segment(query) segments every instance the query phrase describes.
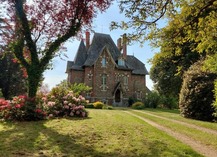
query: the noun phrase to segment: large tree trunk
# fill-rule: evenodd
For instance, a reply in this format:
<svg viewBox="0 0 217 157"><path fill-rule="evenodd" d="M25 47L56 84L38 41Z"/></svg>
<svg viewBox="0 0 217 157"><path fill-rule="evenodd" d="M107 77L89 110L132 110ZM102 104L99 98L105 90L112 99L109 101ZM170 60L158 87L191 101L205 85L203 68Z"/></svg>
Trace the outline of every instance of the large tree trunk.
<svg viewBox="0 0 217 157"><path fill-rule="evenodd" d="M37 91L38 88L41 80L42 78L42 71L39 67L32 65L31 66L27 71L28 75L28 96L31 98L35 98Z"/></svg>

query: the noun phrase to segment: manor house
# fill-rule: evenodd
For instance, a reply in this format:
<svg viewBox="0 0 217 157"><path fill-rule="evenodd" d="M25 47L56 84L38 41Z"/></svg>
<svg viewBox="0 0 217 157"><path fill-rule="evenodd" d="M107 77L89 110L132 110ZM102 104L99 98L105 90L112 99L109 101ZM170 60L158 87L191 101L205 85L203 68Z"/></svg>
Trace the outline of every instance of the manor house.
<svg viewBox="0 0 217 157"><path fill-rule="evenodd" d="M146 76L148 72L144 64L138 59L132 55L127 55L127 43L126 34L117 40L117 45L116 45L109 34L94 33L92 41L90 41L90 33L86 31L86 39L81 41L76 54L74 61L68 61L66 71L68 75L68 82L72 83L83 83L93 88L90 93L86 93L85 97L92 102L98 101L102 101L110 105L119 106L128 106L128 98L144 99L146 92Z"/></svg>

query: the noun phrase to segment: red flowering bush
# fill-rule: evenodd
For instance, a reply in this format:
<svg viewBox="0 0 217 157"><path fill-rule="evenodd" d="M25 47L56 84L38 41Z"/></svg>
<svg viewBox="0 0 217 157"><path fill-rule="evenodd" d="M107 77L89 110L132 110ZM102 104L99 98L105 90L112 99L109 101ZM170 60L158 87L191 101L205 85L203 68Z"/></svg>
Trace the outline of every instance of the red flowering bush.
<svg viewBox="0 0 217 157"><path fill-rule="evenodd" d="M16 96L11 100L0 99L0 118L2 118L6 120L20 120L18 121L27 120L38 120L43 119L46 117L46 113L45 112L39 109L39 110L35 110L31 116L32 112L29 112L30 108L29 110L28 102L29 104L32 100L26 96L24 95L19 95L21 96ZM38 111L40 110L40 112Z"/></svg>
<svg viewBox="0 0 217 157"><path fill-rule="evenodd" d="M26 96L20 95L22 96L16 96L11 100L0 99L0 117L1 119L10 120L26 121L35 120L40 120L55 117L62 117L66 116L73 117L86 117L88 116L88 112L86 111L84 107L87 103L84 97L80 95L79 96L75 95L72 91L65 90L63 94L61 90L56 90L56 92L51 92L48 94L44 94L42 93L37 95L36 99L31 99Z"/></svg>
<svg viewBox="0 0 217 157"><path fill-rule="evenodd" d="M42 97L42 99L40 99L44 102L41 104L43 107L43 108L47 113L49 118L56 117L61 117L65 116L74 117L86 117L88 116L88 112L85 110L84 105L87 103L84 97L80 96L75 96L73 92L71 91L69 91L67 95L60 97L56 92L54 96L52 93L46 96Z"/></svg>

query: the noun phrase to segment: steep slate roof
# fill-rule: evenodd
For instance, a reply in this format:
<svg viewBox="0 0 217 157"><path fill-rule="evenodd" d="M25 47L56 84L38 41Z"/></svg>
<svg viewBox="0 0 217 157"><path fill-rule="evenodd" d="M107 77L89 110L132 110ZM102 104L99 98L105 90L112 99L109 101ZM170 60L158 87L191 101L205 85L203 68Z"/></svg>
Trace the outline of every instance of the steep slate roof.
<svg viewBox="0 0 217 157"><path fill-rule="evenodd" d="M148 75L148 72L144 64L139 60L135 57L133 56L127 55L127 58L126 63L127 67L133 70L132 73L135 74L144 75Z"/></svg>
<svg viewBox="0 0 217 157"><path fill-rule="evenodd" d="M111 37L110 35L98 33L95 33L90 47L89 48L87 54L88 52L88 57L84 65L85 66L92 66L98 58L100 53L105 46L106 46L111 54L111 55L115 61L116 61L121 54Z"/></svg>
<svg viewBox="0 0 217 157"><path fill-rule="evenodd" d="M92 66L98 58L102 51L106 48L108 49L111 54L111 55L114 60L116 62L121 55L121 53L115 44L110 35L107 34L95 33L88 51L82 39L78 49L74 62L68 61L67 64L67 72L69 69L78 70L84 70L83 67L86 66ZM132 72L132 74L142 75L146 75L149 73L148 72L144 64L134 56L127 55L127 57L125 63L126 64L125 66L121 66L117 65L118 70L119 69L126 70L131 70Z"/></svg>
<svg viewBox="0 0 217 157"><path fill-rule="evenodd" d="M82 66L83 66L87 58L87 50L83 40L80 42L80 44L74 60L74 66L73 64L71 68L75 70L83 70Z"/></svg>
<svg viewBox="0 0 217 157"><path fill-rule="evenodd" d="M67 61L66 73L71 69L74 64L74 62L72 61Z"/></svg>

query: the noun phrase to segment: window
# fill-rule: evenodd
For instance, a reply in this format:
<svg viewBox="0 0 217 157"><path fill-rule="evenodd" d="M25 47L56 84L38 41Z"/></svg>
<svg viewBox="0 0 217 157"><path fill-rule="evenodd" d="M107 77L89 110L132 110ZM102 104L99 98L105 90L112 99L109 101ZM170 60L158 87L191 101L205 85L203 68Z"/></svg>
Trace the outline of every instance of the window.
<svg viewBox="0 0 217 157"><path fill-rule="evenodd" d="M106 58L104 56L102 59L102 67L106 67Z"/></svg>
<svg viewBox="0 0 217 157"><path fill-rule="evenodd" d="M118 59L118 65L120 66L124 66L125 63L123 59L121 58L122 59Z"/></svg>
<svg viewBox="0 0 217 157"><path fill-rule="evenodd" d="M102 91L106 91L107 77L106 73L105 75L104 73L102 76Z"/></svg>
<svg viewBox="0 0 217 157"><path fill-rule="evenodd" d="M126 76L124 76L124 85L128 85L128 77Z"/></svg>
<svg viewBox="0 0 217 157"><path fill-rule="evenodd" d="M142 92L141 91L137 91L137 99L140 100L142 99Z"/></svg>
<svg viewBox="0 0 217 157"><path fill-rule="evenodd" d="M120 77L119 74L116 74L115 79L116 82L119 82L120 81Z"/></svg>

